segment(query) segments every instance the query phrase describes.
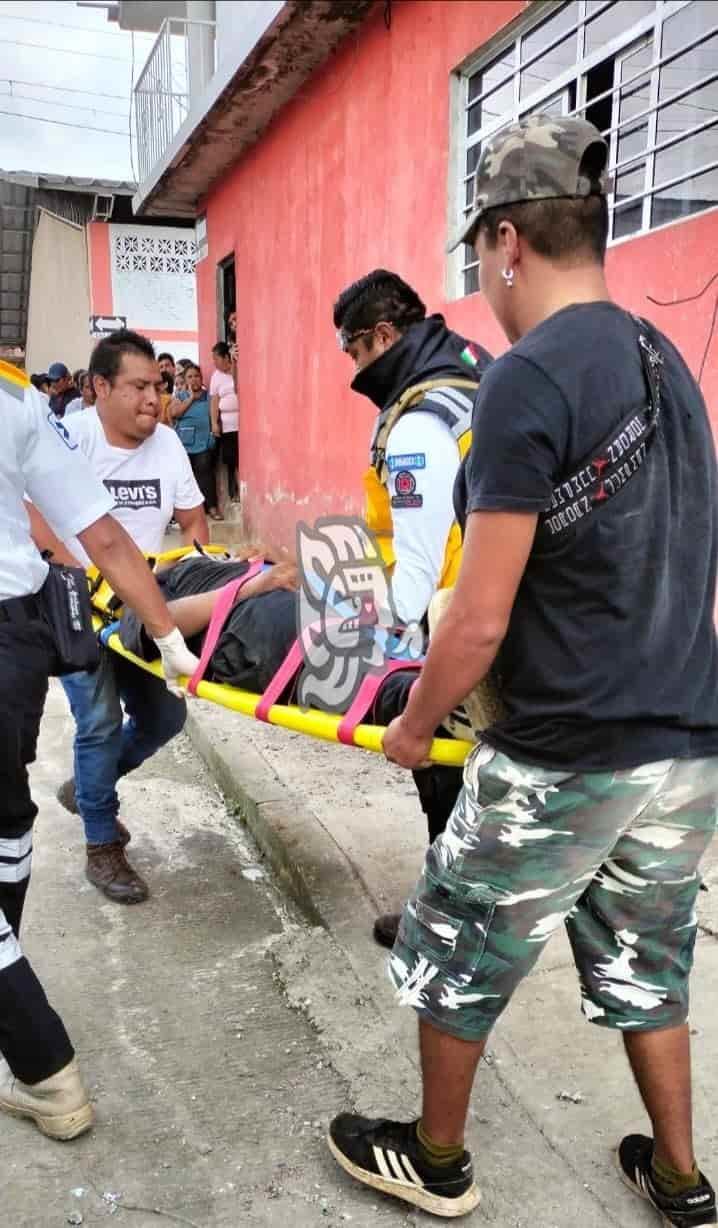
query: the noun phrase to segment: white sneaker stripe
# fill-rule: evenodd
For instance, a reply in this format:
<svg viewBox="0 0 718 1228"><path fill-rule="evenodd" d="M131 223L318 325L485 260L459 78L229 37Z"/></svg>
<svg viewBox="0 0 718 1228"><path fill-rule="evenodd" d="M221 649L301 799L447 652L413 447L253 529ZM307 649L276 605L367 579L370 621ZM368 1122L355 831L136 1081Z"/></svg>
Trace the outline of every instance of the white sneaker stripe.
<svg viewBox="0 0 718 1228"><path fill-rule="evenodd" d="M406 1183L406 1175L399 1161L397 1154L392 1150L388 1150L386 1153L386 1157L395 1177L401 1182Z"/></svg>
<svg viewBox="0 0 718 1228"><path fill-rule="evenodd" d="M392 1173L388 1166L382 1149L373 1144L373 1152L375 1161L382 1176L388 1179L392 1180Z"/></svg>
<svg viewBox="0 0 718 1228"><path fill-rule="evenodd" d="M423 1188L424 1183L414 1168L409 1158L406 1154L402 1153L401 1160L408 1175L412 1182L419 1187Z"/></svg>

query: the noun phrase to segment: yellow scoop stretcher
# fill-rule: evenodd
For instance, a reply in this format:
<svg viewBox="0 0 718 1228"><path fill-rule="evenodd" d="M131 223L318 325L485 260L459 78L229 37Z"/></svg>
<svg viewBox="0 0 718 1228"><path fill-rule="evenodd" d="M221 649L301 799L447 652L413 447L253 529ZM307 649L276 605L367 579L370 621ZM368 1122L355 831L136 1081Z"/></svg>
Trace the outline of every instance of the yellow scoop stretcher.
<svg viewBox="0 0 718 1228"><path fill-rule="evenodd" d="M295 732L330 742L340 743L338 729L343 717L316 709L303 709L296 705L274 704L269 710L267 717L268 723ZM261 699L261 695L225 684L202 681L197 686L197 697L253 719ZM471 742L450 738L435 738L431 745L428 757L433 763L445 766L460 767L473 747ZM112 651L158 678L164 678L160 660L147 662L124 648L116 631L103 638L103 643ZM358 724L354 730L353 745L369 751L381 752L385 726ZM179 548L159 555L150 560L151 565L172 563L192 552L186 548ZM93 601L102 593L102 586L97 584L99 574L91 569L88 573L91 583L96 585ZM107 622L97 613L93 622L98 633L107 628ZM226 555L226 548L218 546L203 547L205 553ZM111 613L107 611L104 616L114 621L119 615L116 610ZM186 693L188 679L183 677L179 681Z"/></svg>

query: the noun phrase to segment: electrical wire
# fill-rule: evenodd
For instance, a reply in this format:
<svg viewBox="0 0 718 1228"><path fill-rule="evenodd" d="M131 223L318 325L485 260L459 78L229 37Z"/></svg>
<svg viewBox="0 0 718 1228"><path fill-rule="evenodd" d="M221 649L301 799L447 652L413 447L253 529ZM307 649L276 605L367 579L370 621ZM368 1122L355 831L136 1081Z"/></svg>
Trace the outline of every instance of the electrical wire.
<svg viewBox="0 0 718 1228"><path fill-rule="evenodd" d="M648 301L655 305L663 307L670 307L698 301L718 279L718 273L714 273L701 290L694 294L671 300L660 300L650 295L646 296ZM710 327L699 368L698 383L700 387L709 352L715 331L718 314L718 295L716 296Z"/></svg>
<svg viewBox="0 0 718 1228"><path fill-rule="evenodd" d="M69 54L98 59L108 60L125 64L127 62L125 58L116 56L112 56L101 53L80 50L75 48L67 47L59 47L51 46L18 40L9 40L3 39L3 46L11 45L38 49L47 52L56 52L60 54Z"/></svg>
<svg viewBox="0 0 718 1228"><path fill-rule="evenodd" d="M120 131L90 126L82 124L73 124L68 121L64 121L26 114L12 111L0 110L0 115L10 116L14 118L21 118L32 121L46 123L74 128L76 130L98 132L119 136L126 137L130 134L125 130Z"/></svg>
<svg viewBox="0 0 718 1228"><path fill-rule="evenodd" d="M10 84L20 85L62 92L69 92L97 97L113 99L125 102L125 95L110 94L92 90L87 90L75 87L53 85L39 82L29 82L10 78L0 77L0 82L6 82Z"/></svg>
<svg viewBox="0 0 718 1228"><path fill-rule="evenodd" d="M72 109L86 112L90 112L95 115L102 115L111 116L121 119L125 118L122 112L106 110L95 107L90 103L84 104L70 104L63 102L52 100L53 107L59 106L64 109ZM0 101L4 99L13 100L34 101L42 104L46 104L51 100L33 95L28 95L16 92L11 88L10 92L6 94L0 93Z"/></svg>
<svg viewBox="0 0 718 1228"><path fill-rule="evenodd" d="M135 82L135 51L134 30L131 33L131 69L128 118L129 148L130 167L133 181L138 183L138 177L135 171L133 151L132 128L132 113L133 93Z"/></svg>
<svg viewBox="0 0 718 1228"><path fill-rule="evenodd" d="M0 13L0 19L5 20L11 20L29 23L40 24L48 27L71 30L93 35L93 36L100 35L107 37L116 37L118 31L97 29L85 26L49 21L39 17L29 17L3 13ZM150 38L155 37L148 33L146 37Z"/></svg>

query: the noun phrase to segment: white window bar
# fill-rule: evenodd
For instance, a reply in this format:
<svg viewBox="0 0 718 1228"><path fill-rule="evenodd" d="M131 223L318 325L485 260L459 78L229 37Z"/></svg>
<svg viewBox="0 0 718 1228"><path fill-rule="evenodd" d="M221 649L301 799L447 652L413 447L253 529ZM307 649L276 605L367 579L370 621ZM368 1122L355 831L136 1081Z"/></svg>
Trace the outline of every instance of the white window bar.
<svg viewBox="0 0 718 1228"><path fill-rule="evenodd" d="M677 187L717 170L707 133L718 126L718 83L714 98L700 93L718 81L718 66L700 62L700 48L718 35L718 6L705 0L651 0L639 5L610 0L590 8L590 0L569 0L552 6L537 4L523 26L508 40L493 40L490 50L461 70L460 113L462 129L457 151L462 161L458 180L460 197L454 224L470 212L474 171L484 141L505 125L536 109L570 115L603 112L600 125L610 147L610 167L617 193L609 198L612 240L642 234L655 227L718 205L718 176L703 198L676 196L674 208L665 199ZM572 59L571 66L561 65L556 73L544 62L548 77L537 89L526 91L527 71L559 48ZM460 295L478 289L478 264L472 251L466 247L458 270ZM589 52L590 32L596 22L612 10L616 11L618 34L609 28L605 43ZM686 118L686 126L671 128L658 117L681 104L695 112ZM689 156L677 175L670 162L659 172L659 158L682 145ZM680 14L685 16L686 30L679 30L677 45L675 20L671 26L672 48L664 52L664 29ZM593 70L612 71L611 85L590 96L589 85L603 87L601 79L588 82ZM546 26L546 43L525 57L526 40ZM485 117L485 103L506 96L507 105ZM504 76L486 85L486 74L509 60ZM672 90L671 69L674 79L678 72L693 72L688 82ZM643 51L647 62L635 72L631 60ZM471 85L480 76L481 92L470 98ZM679 63L694 50L695 62ZM697 111L708 111L708 118L698 121ZM620 198L621 178L628 195ZM469 131L477 116L479 121L476 131ZM561 22L561 14L568 12L568 21ZM656 206L662 192L665 200Z"/></svg>

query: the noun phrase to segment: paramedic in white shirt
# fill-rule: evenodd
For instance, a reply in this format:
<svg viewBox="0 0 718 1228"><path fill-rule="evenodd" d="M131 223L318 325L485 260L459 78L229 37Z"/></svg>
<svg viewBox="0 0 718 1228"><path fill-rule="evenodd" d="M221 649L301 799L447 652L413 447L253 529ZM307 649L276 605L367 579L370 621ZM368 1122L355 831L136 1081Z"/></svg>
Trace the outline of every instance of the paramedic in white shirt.
<svg viewBox="0 0 718 1228"><path fill-rule="evenodd" d="M449 330L440 315L426 316L426 308L416 291L395 273L378 268L345 289L334 305L333 318L340 346L354 363L353 390L368 398L378 410L366 476L366 524L380 539L389 537L394 561L391 584L395 608L402 623L424 620L431 599L439 587L452 587L460 558L460 534L454 518L453 489L462 458L468 448L474 397L480 377L492 359L485 349ZM413 773L432 842L444 828L461 788L462 769L435 767ZM384 946L392 947L399 922L399 914L383 914L374 925L374 938ZM409 407L391 425L397 405L406 395ZM380 447L387 426L388 435Z"/></svg>
<svg viewBox="0 0 718 1228"><path fill-rule="evenodd" d="M145 555L159 554L171 518L180 524L184 544L209 541L202 497L185 451L174 431L159 423L160 397L164 385L150 340L126 329L101 340L93 352L89 369L98 403L62 425L113 499L113 513ZM96 672L72 674L61 679L76 722L74 779L61 786L57 799L83 818L87 845L86 876L109 900L127 904L143 902L149 894L147 883L129 863L125 849L131 835L118 819L119 805L116 787L119 778L136 768L182 730L186 715L185 700L169 693L159 680L106 649ZM86 566L89 560L78 541L65 541L71 555ZM57 550L57 542L48 541L47 531L36 527L37 543Z"/></svg>
<svg viewBox="0 0 718 1228"><path fill-rule="evenodd" d="M70 1039L19 945L20 922L30 877L33 823L38 811L30 796L27 767L33 761L50 672L54 669L54 645L42 612L43 588L49 568L32 542L24 493L65 538L78 537L86 551L124 600L143 613L159 646L168 680L192 671L197 661L188 650L139 551L118 522L109 515L114 501L42 396L17 369L0 361L0 411L3 423L3 447L0 451L0 753L2 786L0 813L0 1109L31 1118L48 1136L68 1140L92 1126L93 1112L81 1080Z"/></svg>

